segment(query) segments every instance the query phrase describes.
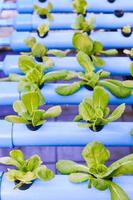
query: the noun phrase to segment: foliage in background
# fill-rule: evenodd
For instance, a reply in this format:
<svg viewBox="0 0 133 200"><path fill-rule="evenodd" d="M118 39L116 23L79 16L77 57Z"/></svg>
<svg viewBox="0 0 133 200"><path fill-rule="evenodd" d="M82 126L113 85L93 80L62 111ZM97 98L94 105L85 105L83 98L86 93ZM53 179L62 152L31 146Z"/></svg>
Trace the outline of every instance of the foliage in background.
<svg viewBox="0 0 133 200"><path fill-rule="evenodd" d="M91 16L89 20L85 19L83 15L79 15L78 17L77 15L75 22L72 26L73 29L77 30L81 30L81 32L85 32L90 33L93 29L94 31L95 25L95 16Z"/></svg>
<svg viewBox="0 0 133 200"><path fill-rule="evenodd" d="M74 10L77 14L82 14L82 15L86 14L87 10L87 7L88 5L86 0L73 0L72 2L72 6Z"/></svg>
<svg viewBox="0 0 133 200"><path fill-rule="evenodd" d="M34 7L34 12L39 15L39 16L48 18L48 20L52 21L54 19L51 13L53 8L52 4L49 2L48 1L48 5L47 8L41 7L35 4Z"/></svg>
<svg viewBox="0 0 133 200"><path fill-rule="evenodd" d="M37 29L39 36L43 38L44 37L48 34L49 30L49 25L47 24L41 24L43 25L39 25Z"/></svg>
<svg viewBox="0 0 133 200"><path fill-rule="evenodd" d="M64 57L71 51L69 50L64 51L55 49L49 50L42 44L37 42L35 37L30 37L28 38L24 41L27 46L31 49L31 52L27 53L23 53L25 54L32 55L34 57L42 58L42 59L45 63L47 57L48 62L50 59L49 60L48 55L51 55L59 57Z"/></svg>

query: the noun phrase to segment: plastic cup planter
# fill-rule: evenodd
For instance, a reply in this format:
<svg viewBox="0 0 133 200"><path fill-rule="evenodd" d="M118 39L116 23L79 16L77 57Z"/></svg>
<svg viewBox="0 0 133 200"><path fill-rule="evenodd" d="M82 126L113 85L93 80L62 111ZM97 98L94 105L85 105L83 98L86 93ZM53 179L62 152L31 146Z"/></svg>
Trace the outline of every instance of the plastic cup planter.
<svg viewBox="0 0 133 200"><path fill-rule="evenodd" d="M55 177L52 171L42 164L39 156L34 155L27 160L25 160L23 155L20 150L15 150L10 152L10 157L6 157L0 158L0 163L7 165L11 165L15 166L18 170L9 170L6 174L7 178L5 176L5 174L2 178L1 190L1 194L4 195L4 199L8 199L10 195L10 199L14 199L13 196L23 199L27 196L34 200L38 200L38 195L45 193L47 199L52 199L56 197L52 194L57 195L58 199L63 199L63 197L66 199L73 199L73 193L75 196L75 191L79 192L78 200L82 198L85 200L90 197L94 197L91 199L110 199L108 192L101 192L109 189L111 196L111 200L118 200L118 197L120 197L119 199L129 200L131 193L127 193L128 190L125 191L126 186L123 185L129 183L125 181L122 185L120 181L115 181L114 178L125 174L132 175L133 173L133 153L115 162L108 167L105 164L110 157L110 153L101 143L97 142L93 142L85 146L83 150L82 155L87 165L82 165L77 163L70 160L61 160L57 162L56 167L58 171L62 174L69 175L69 180L67 180L67 176L63 176L59 175ZM8 177L10 181L14 182L16 179L16 175L17 173L17 178L21 181L19 185L15 188L24 189L28 190L21 192L17 189L13 191L14 185L7 181ZM30 188L20 188L25 183L31 186ZM4 187L6 187L8 192L3 194ZM37 189L37 195L34 195L34 189ZM127 178L130 183L130 177L127 176ZM93 188L90 187L95 187L95 191ZM37 179L43 180L41 181L35 179ZM35 181L33 182L32 177ZM120 180L124 180L122 178ZM72 182L73 184L69 183Z"/></svg>

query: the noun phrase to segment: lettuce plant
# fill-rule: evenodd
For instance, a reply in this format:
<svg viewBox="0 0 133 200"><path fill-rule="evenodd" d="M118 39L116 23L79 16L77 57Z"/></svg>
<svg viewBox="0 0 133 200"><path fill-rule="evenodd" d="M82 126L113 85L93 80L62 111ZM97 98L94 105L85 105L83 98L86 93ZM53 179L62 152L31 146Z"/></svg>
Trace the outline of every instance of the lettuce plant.
<svg viewBox="0 0 133 200"><path fill-rule="evenodd" d="M110 79L105 79L109 77L110 73L102 70L100 70L96 73L94 72L94 68L103 66L105 63L103 59L99 57L100 54L109 55L115 55L118 51L114 49L104 51L101 43L96 41L92 41L89 36L85 33L75 33L73 39L73 43L74 47L78 50L77 59L80 65L84 68L85 72L83 73L79 73L78 75L79 81L73 83L66 86L57 87L56 90L57 93L64 96L70 95L76 92L83 86L87 86L88 90L89 88L94 89L96 85L99 85L104 87L109 90L112 94L119 98L124 98L129 96L132 95L133 87L133 81L129 80L123 81L114 80ZM104 80L99 79L104 78Z"/></svg>
<svg viewBox="0 0 133 200"><path fill-rule="evenodd" d="M129 25L125 26L121 29L122 34L126 37L129 37L132 33L132 27Z"/></svg>
<svg viewBox="0 0 133 200"><path fill-rule="evenodd" d="M32 57L27 56L23 55L19 57L19 66L20 70L26 75L23 77L21 75L19 85L19 91L26 90L28 86L28 92L31 88L32 89L37 87L40 88L46 83L61 80L68 80L77 76L76 73L69 71L65 70L61 70L56 72L56 71L54 72L46 73L48 69L52 67L52 66L50 65L54 63L45 62L45 64L37 64Z"/></svg>
<svg viewBox="0 0 133 200"><path fill-rule="evenodd" d="M27 87L29 87L29 90L35 88L37 86L39 89L44 83L44 78L46 71L54 65L54 63L46 62L43 64L39 64L34 61L33 57L24 55L23 55L19 57L18 65L20 70L26 75L24 76L20 76L19 88L20 92L22 90L27 90Z"/></svg>
<svg viewBox="0 0 133 200"><path fill-rule="evenodd" d="M89 35L90 33L95 27L95 17L93 16L88 20L85 19L83 15L79 15L79 17L78 15L75 21L75 24L72 25L72 28L76 30L81 30L83 32L87 32Z"/></svg>
<svg viewBox="0 0 133 200"><path fill-rule="evenodd" d="M24 91L37 91L40 97L41 104L44 104L44 98L41 92L41 90L45 83L47 83L55 81L63 80L65 81L70 80L75 77L77 77L77 73L75 72L64 70L56 71L47 73L47 70L52 67L53 63L46 59L46 60L45 64L39 64L34 61L33 57L25 55L21 55L19 58L19 63L18 61L19 68L25 75L25 76L14 74L10 74L9 77L4 78L0 79L0 81L14 81L19 82L18 86L18 90L19 92Z"/></svg>
<svg viewBox="0 0 133 200"><path fill-rule="evenodd" d="M74 34L72 41L73 45L76 49L77 51L81 51L87 54L90 58L94 66L95 66L99 67L104 65L105 63L103 59L98 56L101 55L111 56L115 55L119 52L115 49L104 50L103 47L102 43L98 41L94 41L86 34L88 33L82 33L78 32Z"/></svg>
<svg viewBox="0 0 133 200"><path fill-rule="evenodd" d="M133 61L130 66L130 71L132 78L133 76Z"/></svg>
<svg viewBox="0 0 133 200"><path fill-rule="evenodd" d="M56 92L61 95L66 96L70 95L76 92L83 86L87 87L86 88L91 90L95 88L96 85L98 85L100 79L103 78L107 78L110 74L110 73L106 71L100 70L99 71L95 73L94 69L95 69L93 64L89 56L83 52L81 51L79 51L77 55L77 60L82 67L84 68L84 72L77 73L77 78L78 76L79 80L66 86L61 86L56 88Z"/></svg>
<svg viewBox="0 0 133 200"><path fill-rule="evenodd" d="M53 49L54 50L49 50L42 44L37 42L35 37L30 37L28 38L24 41L27 46L31 49L31 52L25 53L23 54L33 55L31 56L35 57L37 61L41 62L50 61L48 60L52 61L48 58L48 55L51 55L59 57L64 57L71 51L67 50L65 51Z"/></svg>
<svg viewBox="0 0 133 200"><path fill-rule="evenodd" d="M73 94L78 91L81 87L85 86L87 89L92 90L97 86L99 85L104 87L110 91L113 95L119 98L124 98L129 96L132 94L133 86L133 80L121 81L109 79L105 79L109 77L110 73L106 71L100 70L99 69L96 73L94 70L95 70L95 67L92 62L90 57L85 53L81 51L80 50L77 54L77 60L82 67L84 68L84 72L77 73L78 80L65 86L61 86L56 88L56 92L61 95L64 96L72 95Z"/></svg>
<svg viewBox="0 0 133 200"><path fill-rule="evenodd" d="M129 49L131 50L127 49L126 49L122 52L125 52L123 53L129 56L132 61L133 59L133 48Z"/></svg>
<svg viewBox="0 0 133 200"><path fill-rule="evenodd" d="M124 98L129 96L132 94L133 86L133 81L131 80L121 81L110 79L105 79L109 77L110 73L106 71L100 70L99 69L96 73L95 70L94 72L95 68L94 64L89 56L85 53L81 51L79 51L77 55L77 60L82 67L84 68L84 72L77 73L78 80L65 86L61 86L56 88L56 92L61 95L64 96L72 95L73 94L78 91L81 87L85 86L87 89L92 90L97 86L99 85L102 86L108 90L115 96L119 98ZM76 76L75 74L75 77L70 76L72 77L70 78L75 78Z"/></svg>
<svg viewBox="0 0 133 200"><path fill-rule="evenodd" d="M49 181L54 178L54 173L44 165L42 165L42 163L41 159L38 155L34 155L29 158L30 159L25 160L23 152L20 150L11 150L9 156L7 157L2 157L0 158L0 162L1 164L14 166L17 169L8 169L8 170L5 174L9 181L14 181L16 186L13 189L18 188L22 190L28 189L31 185L36 179L39 179L43 181Z"/></svg>
<svg viewBox="0 0 133 200"><path fill-rule="evenodd" d="M87 7L88 5L86 0L73 0L72 2L72 6L74 10L77 14L80 14L85 15L87 11Z"/></svg>
<svg viewBox="0 0 133 200"><path fill-rule="evenodd" d="M43 25L39 25L37 29L37 30L39 37L43 38L48 34L49 30L49 25L47 24L41 24Z"/></svg>
<svg viewBox="0 0 133 200"><path fill-rule="evenodd" d="M34 130L37 130L41 125L45 123L47 118L52 118L56 117L60 115L62 111L60 106L55 106L50 108L46 111L42 109L38 108L41 106L40 103L40 97L37 92L34 92L33 91L23 94L21 100L16 100L18 101L14 102L13 107L14 111L18 114L16 115L10 115L5 117L5 120L12 123L20 123L28 125L28 128L30 128Z"/></svg>
<svg viewBox="0 0 133 200"><path fill-rule="evenodd" d="M119 98L125 98L130 96L131 94L132 96L133 90L133 81L131 80L122 81L109 79L106 79L99 81L99 85L104 87L110 91L113 95Z"/></svg>
<svg viewBox="0 0 133 200"><path fill-rule="evenodd" d="M133 172L133 154L131 154L120 159L116 161L108 167L105 165L106 161L110 158L110 154L108 150L101 143L97 142L93 142L89 144L83 149L82 156L86 163L86 165L82 165L72 161L68 160L62 160L58 162L57 162L56 166L59 172L63 174L69 174L69 180L74 183L80 184L83 182L87 182L88 180L88 188L94 187L98 190L104 191L104 190L108 189L110 190L111 200L129 200L129 198L125 191L118 185L117 184L113 182L113 178L127 174L127 175L131 174L132 176Z"/></svg>
<svg viewBox="0 0 133 200"><path fill-rule="evenodd" d="M109 95L102 87L96 86L98 87L95 87L92 98L84 98L84 100L80 103L79 108L79 114L75 117L74 121L85 121L85 123L82 123L78 126L83 127L87 127L93 130L94 131L100 131L103 127L103 126L120 118L123 113L125 109L125 104L122 104L119 106L110 114L110 110L108 106L107 108L109 101Z"/></svg>
<svg viewBox="0 0 133 200"><path fill-rule="evenodd" d="M52 21L54 19L51 13L51 12L53 8L52 4L49 2L48 1L48 5L47 8L41 7L35 4L34 7L34 12L38 14L41 18L48 18L48 20Z"/></svg>

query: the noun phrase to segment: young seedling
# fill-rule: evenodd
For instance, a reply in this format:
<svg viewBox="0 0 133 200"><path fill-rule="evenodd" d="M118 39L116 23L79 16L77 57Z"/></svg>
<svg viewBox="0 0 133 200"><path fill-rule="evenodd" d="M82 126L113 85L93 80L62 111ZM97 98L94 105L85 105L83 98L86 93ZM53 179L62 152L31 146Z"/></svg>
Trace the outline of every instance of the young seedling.
<svg viewBox="0 0 133 200"><path fill-rule="evenodd" d="M132 27L129 25L125 26L121 29L122 34L126 37L127 37L131 36L132 32Z"/></svg>
<svg viewBox="0 0 133 200"><path fill-rule="evenodd" d="M37 92L29 92L22 95L22 99L21 100L17 100L13 105L13 108L17 115L10 115L5 117L5 120L12 123L19 123L26 124L29 129L34 131L38 129L45 123L47 118L53 118L58 117L61 113L62 111L60 106L55 106L50 108L46 111L42 109L38 108L41 106L40 103L40 97Z"/></svg>
<svg viewBox="0 0 133 200"><path fill-rule="evenodd" d="M49 68L53 67L54 65L54 63L47 62L40 64L36 63L33 58L32 56L21 55L19 58L18 64L19 68L25 75L26 76L21 76L19 82L20 80L19 84L18 89L19 87L19 91L26 90L27 86L31 88L29 89L39 88L41 89L44 84L44 78L45 74Z"/></svg>
<svg viewBox="0 0 133 200"><path fill-rule="evenodd" d="M133 48L130 49L132 50L126 49L122 52L124 52L124 54L128 55L131 60L133 61Z"/></svg>
<svg viewBox="0 0 133 200"><path fill-rule="evenodd" d="M17 169L7 169L9 170L5 173L8 180L10 181L14 181L15 185L14 189L18 188L21 190L25 190L29 188L37 178L43 181L49 181L53 179L54 178L54 174L52 170L48 169L45 165L42 165L42 163L41 159L38 155L34 155L29 158L30 159L25 160L23 152L20 150L11 150L8 157L1 157L0 159L0 163L6 165L14 166Z"/></svg>
<svg viewBox="0 0 133 200"><path fill-rule="evenodd" d="M75 47L77 51L81 51L87 54L90 58L94 66L95 66L99 67L104 65L105 63L103 59L98 56L100 55L113 56L118 54L118 51L115 49L104 50L103 47L102 43L98 41L94 41L89 37L87 33L82 33L78 32L76 33L75 33L72 39L73 46Z"/></svg>
<svg viewBox="0 0 133 200"><path fill-rule="evenodd" d="M73 0L72 5L73 8L76 13L79 14L86 15L87 9L87 7L88 5L86 0Z"/></svg>
<svg viewBox="0 0 133 200"><path fill-rule="evenodd" d="M61 174L68 174L69 176L69 181L74 182L72 183L80 184L84 182L88 182L88 188L94 187L98 190L104 191L104 190L108 189L110 190L111 200L129 200L129 198L125 191L118 185L114 182L113 183L113 178L121 176L127 174L127 175L131 174L132 176L133 172L133 154L131 154L120 159L112 164L108 167L106 165L107 160L110 158L110 154L108 150L104 147L104 145L98 142L93 142L89 144L83 149L82 156L86 163L86 165L79 164L70 160L62 160L58 162L57 161L56 167Z"/></svg>
<svg viewBox="0 0 133 200"><path fill-rule="evenodd" d="M65 86L61 86L56 88L56 92L61 95L64 96L72 95L73 94L78 91L81 87L85 86L88 90L92 90L98 85L102 86L109 90L113 95L119 98L124 98L129 96L132 95L133 87L133 80L121 81L109 79L105 79L109 77L110 73L106 71L100 70L99 70L96 72L94 71L95 69L94 63L92 61L90 56L89 56L85 53L81 51L80 50L77 54L77 60L82 67L84 68L84 72L77 73L78 80ZM100 63L99 61L99 65L100 67ZM75 76L74 79L76 76L75 74Z"/></svg>
<svg viewBox="0 0 133 200"><path fill-rule="evenodd" d="M42 19L46 19L46 18L51 21L54 19L51 13L51 12L53 8L52 4L49 2L47 8L44 8L37 5L34 5L34 12L39 15Z"/></svg>
<svg viewBox="0 0 133 200"><path fill-rule="evenodd" d="M47 36L49 31L49 25L47 24L41 24L43 25L39 25L37 29L38 36L41 38L43 38Z"/></svg>
<svg viewBox="0 0 133 200"><path fill-rule="evenodd" d="M56 71L47 73L50 67L51 68L54 64L48 60L47 62L47 57L45 64L39 64L34 61L33 57L25 55L23 55L19 57L19 61L18 64L19 68L25 75L25 76L14 74L10 74L9 77L4 78L0 79L0 81L12 81L19 82L18 86L18 90L19 92L26 91L35 91L39 93L40 99L41 104L44 104L44 98L41 92L41 90L45 83L47 83L62 80L70 80L75 77L77 77L77 74L78 73L65 70Z"/></svg>
<svg viewBox="0 0 133 200"><path fill-rule="evenodd" d="M109 77L110 73L106 71L100 70L99 71L95 73L94 68L95 70L95 68L89 56L83 52L81 51L79 51L77 55L77 60L82 67L84 68L84 72L77 73L77 76L79 79L80 80L66 86L61 86L56 88L56 92L61 95L66 96L70 95L76 92L83 86L85 86L87 89L92 90L94 89L96 85L98 85L101 78L105 78Z"/></svg>
<svg viewBox="0 0 133 200"><path fill-rule="evenodd" d="M37 64L32 57L23 55L19 57L19 67L21 71L25 74L25 77L22 78L22 75L20 78L19 87L19 91L26 90L27 86L29 87L30 85L30 89L39 88L41 89L44 84L50 82L62 80L68 80L77 76L77 74L73 72L65 70L63 70L46 73L47 72L49 68L51 68L53 63L48 63L50 62L43 64Z"/></svg>
<svg viewBox="0 0 133 200"><path fill-rule="evenodd" d="M78 126L83 127L87 127L94 131L100 131L103 127L103 126L120 118L123 113L125 109L125 104L122 104L119 106L110 114L110 110L108 106L109 100L109 95L102 87L96 86L98 87L95 87L92 98L86 98L80 103L79 108L79 114L75 117L74 121L78 122L81 121L85 121L85 123L82 123Z"/></svg>
<svg viewBox="0 0 133 200"><path fill-rule="evenodd" d="M28 38L24 41L27 46L31 49L31 52L29 52L28 51L28 55L32 55L38 62L43 62L43 61L45 62L46 60L51 62L51 61L48 57L48 55L51 55L59 57L65 57L70 51L71 50L67 50L65 51L53 49L54 50L49 50L42 44L37 42L35 38L36 37L30 37ZM27 53L23 53L26 54L27 54Z"/></svg>
<svg viewBox="0 0 133 200"><path fill-rule="evenodd" d="M85 19L83 15L79 15L79 17L78 15L75 21L75 24L72 25L72 28L76 30L81 30L81 32L87 32L88 36L90 34L93 29L94 31L95 25L95 17L93 16L88 20Z"/></svg>

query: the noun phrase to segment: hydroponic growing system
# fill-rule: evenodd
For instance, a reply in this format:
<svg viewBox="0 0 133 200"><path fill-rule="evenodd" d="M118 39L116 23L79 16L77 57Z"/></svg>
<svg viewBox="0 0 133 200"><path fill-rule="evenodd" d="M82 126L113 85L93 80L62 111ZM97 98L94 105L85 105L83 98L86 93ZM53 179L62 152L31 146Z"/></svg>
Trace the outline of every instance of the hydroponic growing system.
<svg viewBox="0 0 133 200"><path fill-rule="evenodd" d="M106 147L110 146L115 147L133 147L133 122L124 122L116 121L125 113L127 104L133 106L133 33L132 35L133 22L132 18L133 12L133 0L127 0L48 0L16 0L16 2L0 0L0 11L7 10L15 10L18 12L16 16L8 19L0 19L0 27L11 27L15 29L10 36L6 37L0 38L0 48L9 49L16 54L10 55L6 55L5 59L0 62L0 70L5 75L0 78L0 106L11 106L16 114L6 116L4 120L0 120L0 148L10 147L12 149L7 157L0 157L0 164L7 165L7 172L0 172L0 200L44 200L63 200L133 200L133 153L118 160L109 166L106 165L106 161L110 158L110 154ZM37 155L33 155L26 160L23 153L20 149L15 150L14 147L23 147L26 146L83 146L82 156L86 164L85 165L79 164L70 160L58 160L56 164L56 168L60 174L56 176L47 166L42 163L41 158ZM74 120L70 122L49 121L49 118L55 118L62 115L62 105L76 105L78 109ZM117 107L112 111L110 111L109 105L114 105ZM127 77L122 81L119 77ZM44 109L45 105L49 105L48 109Z"/></svg>

